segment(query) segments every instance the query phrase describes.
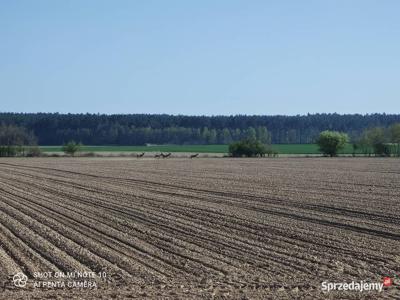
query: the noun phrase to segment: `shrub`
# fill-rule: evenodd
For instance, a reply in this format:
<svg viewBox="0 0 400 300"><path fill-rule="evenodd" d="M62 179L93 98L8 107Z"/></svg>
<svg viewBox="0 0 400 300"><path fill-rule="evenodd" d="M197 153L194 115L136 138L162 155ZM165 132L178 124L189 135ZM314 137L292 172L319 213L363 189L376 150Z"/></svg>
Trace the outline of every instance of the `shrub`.
<svg viewBox="0 0 400 300"><path fill-rule="evenodd" d="M332 157L337 155L338 152L343 149L348 141L348 137L347 134L334 131L324 131L322 132L321 132L316 142L319 146L321 152Z"/></svg>
<svg viewBox="0 0 400 300"><path fill-rule="evenodd" d="M229 145L229 152L231 156L236 157L241 157L245 156L246 157L265 156L265 155L268 151L264 144L263 144L259 141L255 139L247 139L233 143Z"/></svg>
<svg viewBox="0 0 400 300"><path fill-rule="evenodd" d="M76 152L79 152L81 148L82 144L81 143L77 143L73 140L67 143L62 146L62 151L68 155L74 156Z"/></svg>

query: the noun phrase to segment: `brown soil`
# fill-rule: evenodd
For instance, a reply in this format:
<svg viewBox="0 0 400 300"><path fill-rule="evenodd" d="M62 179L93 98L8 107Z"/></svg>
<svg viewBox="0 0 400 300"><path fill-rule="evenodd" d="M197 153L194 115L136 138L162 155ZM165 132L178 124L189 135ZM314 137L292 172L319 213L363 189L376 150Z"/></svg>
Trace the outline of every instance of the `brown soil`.
<svg viewBox="0 0 400 300"><path fill-rule="evenodd" d="M338 282L364 281L381 282L385 274L394 278L400 274L400 159L351 158L205 159L178 159L48 158L26 159L0 159L0 299L109 299L113 298L210 299L393 299L400 297L400 289L393 285L382 292L322 292L321 281ZM35 272L70 272L85 271L106 274L106 278L95 277L97 288L42 288L34 286L34 282L47 280L35 278ZM15 287L9 277L20 271L29 277L26 288Z"/></svg>

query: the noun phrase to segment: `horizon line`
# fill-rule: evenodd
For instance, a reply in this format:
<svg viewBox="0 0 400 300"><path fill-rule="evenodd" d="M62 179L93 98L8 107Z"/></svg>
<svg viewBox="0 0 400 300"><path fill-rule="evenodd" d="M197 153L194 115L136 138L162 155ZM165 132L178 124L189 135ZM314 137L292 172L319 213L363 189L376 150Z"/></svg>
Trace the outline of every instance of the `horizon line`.
<svg viewBox="0 0 400 300"><path fill-rule="evenodd" d="M213 114L209 115L205 114L197 114L199 115L191 114L183 114L179 113L175 114L167 113L143 113L145 112L137 113L111 113L89 112L6 112L0 111L0 114L23 114L27 115L32 114L41 114L64 115L91 115L114 116L124 116L141 115L162 116L160 115L179 117L177 116L194 117L234 117L238 116L251 117L276 117L280 116L289 117L300 117L314 115L337 115L341 116L356 115L362 116L379 115L386 115L391 116L396 115L400 115L400 113L375 112L371 113L348 113L326 112L319 112L303 114L239 114Z"/></svg>

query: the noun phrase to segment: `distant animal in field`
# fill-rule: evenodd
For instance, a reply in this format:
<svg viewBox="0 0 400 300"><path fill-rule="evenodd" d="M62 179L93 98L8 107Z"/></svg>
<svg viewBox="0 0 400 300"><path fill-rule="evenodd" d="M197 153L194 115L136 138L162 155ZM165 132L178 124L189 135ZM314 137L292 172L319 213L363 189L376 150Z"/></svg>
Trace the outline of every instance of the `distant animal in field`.
<svg viewBox="0 0 400 300"><path fill-rule="evenodd" d="M170 157L171 155L171 153L165 154L161 153L161 157L166 158Z"/></svg>
<svg viewBox="0 0 400 300"><path fill-rule="evenodd" d="M195 158L199 156L199 153L191 155L190 156L191 159Z"/></svg>
<svg viewBox="0 0 400 300"><path fill-rule="evenodd" d="M137 154L137 158L143 157L145 153L144 152L140 154Z"/></svg>
<svg viewBox="0 0 400 300"><path fill-rule="evenodd" d="M162 157L161 156L161 154L157 154L153 157L158 158Z"/></svg>

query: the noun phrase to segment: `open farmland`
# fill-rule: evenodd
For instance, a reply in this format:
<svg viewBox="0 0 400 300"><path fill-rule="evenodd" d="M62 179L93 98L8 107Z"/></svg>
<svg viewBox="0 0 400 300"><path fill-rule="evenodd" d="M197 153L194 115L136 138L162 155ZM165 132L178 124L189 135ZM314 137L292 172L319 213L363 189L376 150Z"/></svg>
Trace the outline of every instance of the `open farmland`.
<svg viewBox="0 0 400 300"><path fill-rule="evenodd" d="M116 152L116 153L139 152L169 152L178 153L182 152L193 153L216 153L227 154L229 151L229 145L218 145L160 145L138 146L81 146L81 152L106 152L111 153ZM278 151L279 154L321 154L318 144L274 144L270 146L274 150ZM40 150L46 153L53 153L62 152L62 146L41 146ZM363 154L361 149L354 150L351 144L346 144L345 148L338 153L343 154L351 154L354 152L358 154Z"/></svg>
<svg viewBox="0 0 400 300"><path fill-rule="evenodd" d="M23 159L0 159L0 280L3 284L0 297L7 299L34 297L52 299L62 294L69 298L140 298L165 297L186 299L195 298L283 299L306 298L386 299L400 297L400 290L393 286L381 292L322 293L321 281L339 282L364 281L381 282L384 275L400 275L400 160L365 158L195 159L53 158ZM107 275L93 279L98 288L37 288L35 282L47 280L37 278L36 272L65 272L90 271ZM22 271L29 279L25 288L14 287L8 277Z"/></svg>

